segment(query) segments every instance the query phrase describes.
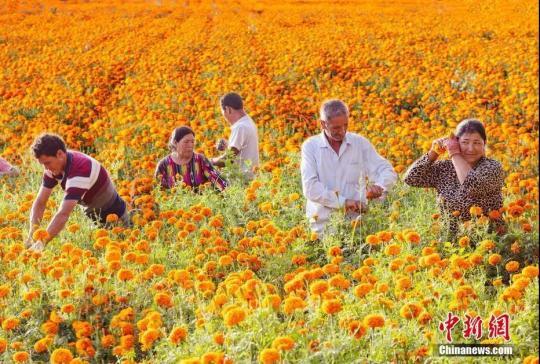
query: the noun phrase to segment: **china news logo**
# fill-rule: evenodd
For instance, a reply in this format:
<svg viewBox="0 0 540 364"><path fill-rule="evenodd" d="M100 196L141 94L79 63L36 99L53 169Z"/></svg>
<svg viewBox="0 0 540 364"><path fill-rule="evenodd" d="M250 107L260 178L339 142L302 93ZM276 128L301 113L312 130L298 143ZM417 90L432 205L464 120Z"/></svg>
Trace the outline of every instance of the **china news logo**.
<svg viewBox="0 0 540 364"><path fill-rule="evenodd" d="M466 344L453 344L454 340L453 331L460 322L462 322L461 338L466 339L470 339L481 340L484 336L483 319L479 316L472 316L466 314L463 320L459 317L451 312L449 312L444 320L438 324L438 328L440 332L444 333L447 344L437 344L437 354L443 356L490 356L513 355L513 347L509 345ZM488 331L486 336L490 339L502 338L507 343L510 339L510 316L505 313L497 316L493 314L490 316L487 327Z"/></svg>

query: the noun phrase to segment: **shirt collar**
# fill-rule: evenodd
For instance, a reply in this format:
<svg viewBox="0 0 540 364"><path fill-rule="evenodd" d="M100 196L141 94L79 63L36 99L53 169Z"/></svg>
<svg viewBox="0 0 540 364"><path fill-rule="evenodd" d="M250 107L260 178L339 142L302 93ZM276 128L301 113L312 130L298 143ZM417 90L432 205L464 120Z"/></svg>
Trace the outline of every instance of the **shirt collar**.
<svg viewBox="0 0 540 364"><path fill-rule="evenodd" d="M61 176L62 180L66 179L66 177L68 174L70 170L72 163L73 154L69 151L66 152L67 157L66 164L63 175Z"/></svg>
<svg viewBox="0 0 540 364"><path fill-rule="evenodd" d="M319 139L319 146L322 148L329 148L331 147L327 138L325 135L324 131L323 130L320 134ZM349 132L347 132L342 142L350 146L351 142L349 135Z"/></svg>

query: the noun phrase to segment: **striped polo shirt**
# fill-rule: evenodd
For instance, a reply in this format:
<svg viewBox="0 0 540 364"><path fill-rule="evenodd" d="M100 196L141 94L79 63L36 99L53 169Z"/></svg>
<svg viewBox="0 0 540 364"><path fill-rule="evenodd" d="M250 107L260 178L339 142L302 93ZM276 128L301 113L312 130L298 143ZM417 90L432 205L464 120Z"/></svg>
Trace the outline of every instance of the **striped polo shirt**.
<svg viewBox="0 0 540 364"><path fill-rule="evenodd" d="M83 153L69 150L67 153L67 160L65 169L63 175L53 175L50 171L46 170L43 176L43 186L49 188L54 188L58 183L65 192L64 200L76 200L82 205L90 209L97 209L107 210L114 204L117 199L118 195L114 186L105 168L98 163L95 159Z"/></svg>

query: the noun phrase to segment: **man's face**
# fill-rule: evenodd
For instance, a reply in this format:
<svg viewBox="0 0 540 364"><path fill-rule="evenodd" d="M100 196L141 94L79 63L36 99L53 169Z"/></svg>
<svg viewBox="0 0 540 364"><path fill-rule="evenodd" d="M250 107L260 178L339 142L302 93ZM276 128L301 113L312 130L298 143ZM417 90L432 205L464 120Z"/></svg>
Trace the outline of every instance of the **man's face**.
<svg viewBox="0 0 540 364"><path fill-rule="evenodd" d="M38 158L39 163L43 165L45 169L49 171L54 175L60 175L64 172L67 156L65 152L61 150L57 150L56 156L52 156L42 155Z"/></svg>
<svg viewBox="0 0 540 364"><path fill-rule="evenodd" d="M343 141L344 138L347 131L348 123L348 117L345 115L340 115L332 118L327 121L320 120L322 129L323 129L326 135L330 141L339 142Z"/></svg>
<svg viewBox="0 0 540 364"><path fill-rule="evenodd" d="M232 108L227 106L221 108L221 112L223 116L229 123L231 122L230 118L231 116Z"/></svg>

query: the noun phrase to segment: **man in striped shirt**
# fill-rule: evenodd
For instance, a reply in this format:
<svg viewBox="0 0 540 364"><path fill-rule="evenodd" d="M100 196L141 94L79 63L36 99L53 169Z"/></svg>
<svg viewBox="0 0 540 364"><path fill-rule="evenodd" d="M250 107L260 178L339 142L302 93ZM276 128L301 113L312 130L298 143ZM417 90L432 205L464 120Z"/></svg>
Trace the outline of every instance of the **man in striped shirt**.
<svg viewBox="0 0 540 364"><path fill-rule="evenodd" d="M125 225L129 225L129 219L125 202L119 196L106 170L94 159L83 153L66 149L65 142L56 134L43 134L34 141L32 148L33 155L45 169L42 184L37 197L33 204L30 219L30 233L27 245L31 244L31 249L41 251L46 243L56 236L64 227L75 206L80 203L85 209L85 214L97 223L104 224L108 215L115 214ZM34 242L32 237L34 230L41 222L46 205L54 187L59 184L64 191L65 195L61 206L52 219L47 228L48 236L41 241Z"/></svg>

